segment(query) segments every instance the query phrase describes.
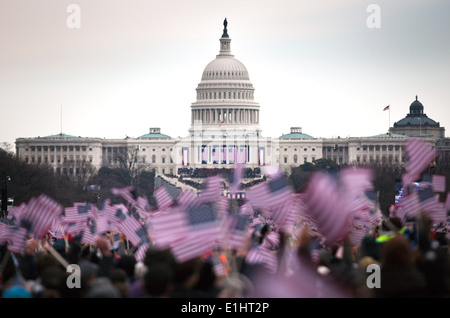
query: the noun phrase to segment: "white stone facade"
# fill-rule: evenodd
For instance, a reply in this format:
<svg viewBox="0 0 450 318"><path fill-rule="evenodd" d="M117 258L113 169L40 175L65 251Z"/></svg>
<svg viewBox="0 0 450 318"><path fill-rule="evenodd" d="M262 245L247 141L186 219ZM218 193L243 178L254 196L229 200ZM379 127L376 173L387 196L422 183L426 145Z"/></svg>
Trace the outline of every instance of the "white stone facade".
<svg viewBox="0 0 450 318"><path fill-rule="evenodd" d="M336 138L332 139L318 138L303 134L300 127L292 127L290 133L274 138L262 136L259 118L260 105L254 101L254 89L245 65L231 55L230 40L225 28L224 33L220 39L220 51L216 58L207 65L202 74L201 82L197 85L197 101L191 104L191 120L188 136L184 138L174 138L161 134L160 128L150 128L149 133L138 138L110 139L71 136L62 134L53 136L16 139L16 156L31 164L50 164L55 172L76 176L83 173L87 166L92 166L97 169L104 165L113 167L119 165L120 155L124 152L136 155L136 163L147 165L159 174L178 174L179 168L232 168L236 162L245 163L246 167L252 168L279 164L288 174L293 167L322 158L334 160L339 163L405 162L404 144L408 136L392 134L368 137ZM448 139L424 137L433 147L443 147L446 152L449 147Z"/></svg>

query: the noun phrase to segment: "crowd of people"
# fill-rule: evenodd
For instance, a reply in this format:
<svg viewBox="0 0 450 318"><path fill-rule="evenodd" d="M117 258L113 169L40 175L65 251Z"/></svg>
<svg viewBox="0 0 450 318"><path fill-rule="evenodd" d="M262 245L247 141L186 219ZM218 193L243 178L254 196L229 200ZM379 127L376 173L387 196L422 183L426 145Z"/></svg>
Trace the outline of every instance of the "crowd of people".
<svg viewBox="0 0 450 318"><path fill-rule="evenodd" d="M447 232L423 215L406 224L397 217L386 218L365 235L358 247L347 240L333 246L323 244L322 235L315 229L299 224L295 234L289 236L281 232L274 223L260 215L254 215L260 222L254 228L245 250L215 250L185 262L177 262L170 249L159 249L150 245L142 261L137 262L133 254L133 248L122 234L118 243L113 240L114 232L97 237L96 245L82 244L79 236L68 236L63 239L55 239L49 236L42 240L29 239L22 254L10 253L5 245L0 246L0 292L2 298L232 298L263 297L276 298L297 297L318 298L339 297L372 298L424 297L445 298L450 296L450 269ZM246 262L246 254L251 246L264 245L278 258L278 269L275 273L260 265ZM73 272L67 271L66 264L78 264L80 269L80 288L69 288L68 283ZM378 272L370 265L378 265L380 277L373 276ZM221 272L215 269L221 265Z"/></svg>

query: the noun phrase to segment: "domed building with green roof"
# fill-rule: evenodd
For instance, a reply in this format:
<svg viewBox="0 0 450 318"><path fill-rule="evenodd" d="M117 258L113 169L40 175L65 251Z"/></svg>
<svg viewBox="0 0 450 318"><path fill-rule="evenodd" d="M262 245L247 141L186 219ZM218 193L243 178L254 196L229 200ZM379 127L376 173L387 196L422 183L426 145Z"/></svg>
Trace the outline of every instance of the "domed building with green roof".
<svg viewBox="0 0 450 318"><path fill-rule="evenodd" d="M174 137L161 133L161 128L150 128L149 132L140 136L110 139L94 137L83 137L61 133L42 137L16 139L16 156L30 164L46 163L51 165L56 173L77 177L90 167L118 166L123 155L132 153L137 164L153 170L159 175L182 175L183 171L197 169L203 170L230 169L237 163L243 163L247 168L263 171L264 166L279 165L288 175L292 168L321 159L329 159L341 164L385 162L390 163L406 163L405 143L410 136L418 136L440 152L450 154L450 139L444 137L445 129L425 114L423 104L416 98L410 106L409 114L389 128L389 132L373 136L334 138L314 137L303 132L301 127L291 127L289 133L276 137L264 137L260 125L260 106L254 97L254 88L247 69L243 63L234 57L231 51L231 40L227 28L228 23L225 18L223 32L220 40L219 53L206 66L203 70L200 81L196 88L196 101L190 104L191 118L187 120L187 137ZM279 105L268 105L264 107L276 107Z"/></svg>

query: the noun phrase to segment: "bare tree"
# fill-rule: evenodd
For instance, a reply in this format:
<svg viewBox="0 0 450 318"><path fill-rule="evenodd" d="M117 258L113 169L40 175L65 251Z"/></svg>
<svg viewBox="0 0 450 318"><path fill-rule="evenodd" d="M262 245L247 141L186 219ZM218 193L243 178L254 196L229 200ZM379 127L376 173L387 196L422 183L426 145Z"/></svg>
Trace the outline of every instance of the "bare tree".
<svg viewBox="0 0 450 318"><path fill-rule="evenodd" d="M151 165L145 162L145 157L138 155L139 147L138 145L135 149L125 148L121 148L119 149L116 157L117 159L118 168L124 172L123 175L126 179L124 183L130 185L137 185L139 176L145 172L149 172L151 168Z"/></svg>

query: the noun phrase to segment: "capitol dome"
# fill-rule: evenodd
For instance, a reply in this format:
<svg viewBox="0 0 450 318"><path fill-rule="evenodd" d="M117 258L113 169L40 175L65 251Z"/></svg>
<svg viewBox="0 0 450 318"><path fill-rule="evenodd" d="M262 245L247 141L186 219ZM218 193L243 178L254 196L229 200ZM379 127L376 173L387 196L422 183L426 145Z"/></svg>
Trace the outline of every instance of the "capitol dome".
<svg viewBox="0 0 450 318"><path fill-rule="evenodd" d="M217 127L218 124L225 127L238 127L246 129L249 128L259 130L259 104L254 101L254 89L249 77L249 73L243 63L236 59L231 52L231 40L227 32L227 22L225 18L223 34L220 40L220 51L214 60L207 64L202 74L201 80L196 89L197 93L197 99L191 106L192 113L191 118L192 125L200 123L205 126L210 126Z"/></svg>
<svg viewBox="0 0 450 318"><path fill-rule="evenodd" d="M218 80L249 80L249 75L247 70L243 63L236 59L232 56L224 56L218 55L217 58L209 63L204 70L201 81Z"/></svg>

